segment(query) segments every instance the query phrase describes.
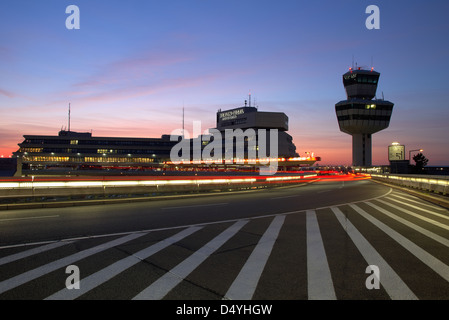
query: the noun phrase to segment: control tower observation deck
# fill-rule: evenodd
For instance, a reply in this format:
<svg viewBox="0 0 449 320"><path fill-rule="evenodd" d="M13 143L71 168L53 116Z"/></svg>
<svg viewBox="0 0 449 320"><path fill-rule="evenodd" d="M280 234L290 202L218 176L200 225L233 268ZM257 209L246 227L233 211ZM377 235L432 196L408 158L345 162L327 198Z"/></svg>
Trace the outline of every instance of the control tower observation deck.
<svg viewBox="0 0 449 320"><path fill-rule="evenodd" d="M343 132L352 135L353 144L352 155L352 165L358 167L368 167L372 165L372 134L388 128L394 104L392 102L375 98L380 74L372 69L370 70L364 70L360 68L354 69L350 68L343 76L343 84L345 88L347 96L347 100L340 101L335 106L336 113L340 129Z"/></svg>

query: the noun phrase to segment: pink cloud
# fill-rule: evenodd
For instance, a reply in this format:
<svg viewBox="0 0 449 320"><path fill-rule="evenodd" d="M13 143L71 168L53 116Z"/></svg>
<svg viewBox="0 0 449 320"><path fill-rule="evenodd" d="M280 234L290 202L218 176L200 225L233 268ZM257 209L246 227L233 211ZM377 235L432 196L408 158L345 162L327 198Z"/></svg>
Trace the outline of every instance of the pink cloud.
<svg viewBox="0 0 449 320"><path fill-rule="evenodd" d="M3 89L0 89L0 94L8 97L9 98L14 98L18 96L14 93Z"/></svg>

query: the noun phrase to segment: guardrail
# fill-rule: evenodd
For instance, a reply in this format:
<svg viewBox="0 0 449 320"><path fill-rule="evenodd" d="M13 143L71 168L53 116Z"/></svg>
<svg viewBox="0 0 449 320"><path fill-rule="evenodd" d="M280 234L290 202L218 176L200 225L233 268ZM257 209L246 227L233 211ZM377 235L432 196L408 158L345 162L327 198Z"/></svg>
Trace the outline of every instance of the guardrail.
<svg viewBox="0 0 449 320"><path fill-rule="evenodd" d="M371 177L378 180L416 189L428 191L445 195L449 195L449 176L420 175L404 174L371 174Z"/></svg>
<svg viewBox="0 0 449 320"><path fill-rule="evenodd" d="M244 190L277 186L295 183L304 183L314 179L316 174L296 175L254 176L230 176L214 177L202 176L180 177L141 177L137 178L113 177L74 179L65 178L55 179L38 178L40 180L30 179L15 179L0 181L0 209L10 209L14 207L37 207L33 202L42 202L41 207L57 206L62 202L72 201L74 205L104 203L108 200L124 201L139 197L143 200L149 200L153 197L163 195L188 194L202 192Z"/></svg>

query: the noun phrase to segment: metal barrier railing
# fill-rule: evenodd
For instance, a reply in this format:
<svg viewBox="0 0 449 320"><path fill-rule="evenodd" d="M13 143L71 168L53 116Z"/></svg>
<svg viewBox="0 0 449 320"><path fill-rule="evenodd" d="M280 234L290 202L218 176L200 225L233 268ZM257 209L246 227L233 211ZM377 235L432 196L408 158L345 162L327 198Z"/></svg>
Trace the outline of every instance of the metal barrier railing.
<svg viewBox="0 0 449 320"><path fill-rule="evenodd" d="M439 193L445 195L449 194L449 176L445 176L413 175L405 174L401 175L397 174L371 174L372 178L392 183L399 185L432 192Z"/></svg>

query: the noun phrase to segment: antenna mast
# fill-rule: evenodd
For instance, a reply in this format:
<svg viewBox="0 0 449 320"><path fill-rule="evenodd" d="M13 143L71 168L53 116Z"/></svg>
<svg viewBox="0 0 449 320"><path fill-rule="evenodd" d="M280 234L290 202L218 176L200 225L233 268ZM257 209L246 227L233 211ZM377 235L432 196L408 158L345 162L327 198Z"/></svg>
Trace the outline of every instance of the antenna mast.
<svg viewBox="0 0 449 320"><path fill-rule="evenodd" d="M182 138L184 138L184 104L183 102L183 106L182 121Z"/></svg>
<svg viewBox="0 0 449 320"><path fill-rule="evenodd" d="M71 117L70 119L71 115L71 107L69 102L68 118L68 130L70 133L70 129Z"/></svg>

